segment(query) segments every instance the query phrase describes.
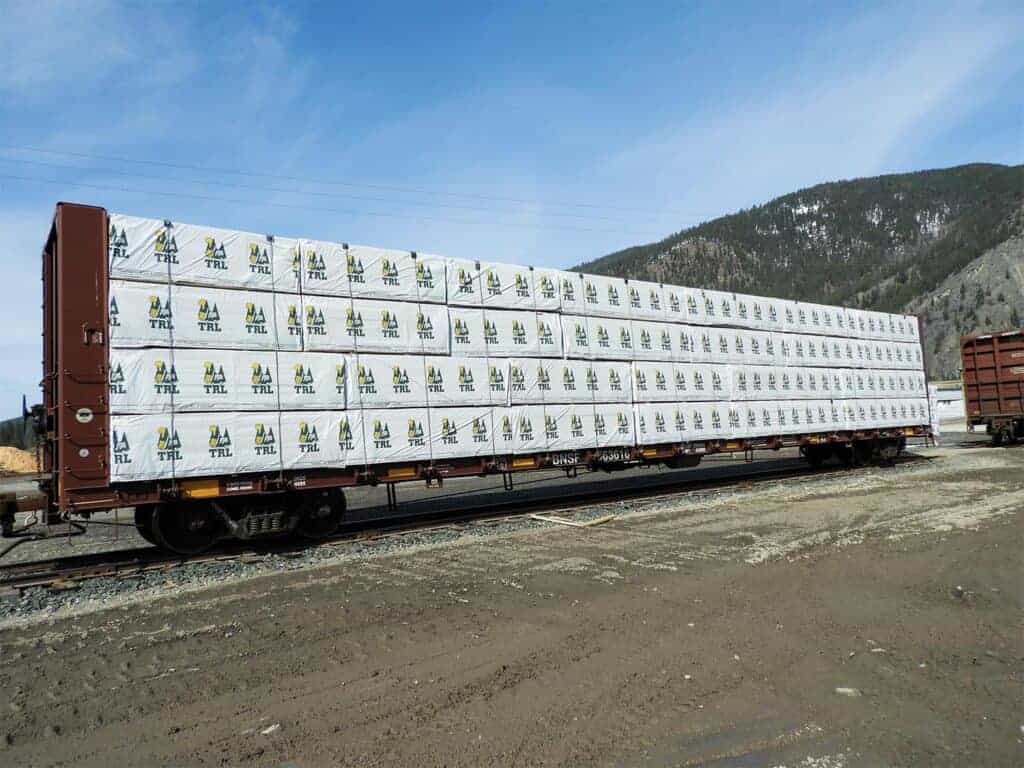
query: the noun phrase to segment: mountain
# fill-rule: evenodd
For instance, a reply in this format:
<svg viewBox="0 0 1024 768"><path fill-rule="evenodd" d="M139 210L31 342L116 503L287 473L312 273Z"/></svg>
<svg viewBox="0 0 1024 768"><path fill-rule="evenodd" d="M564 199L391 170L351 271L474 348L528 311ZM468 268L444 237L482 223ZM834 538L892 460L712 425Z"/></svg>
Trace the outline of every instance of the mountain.
<svg viewBox="0 0 1024 768"><path fill-rule="evenodd" d="M950 168L826 183L794 192L754 207L682 230L659 242L628 248L575 267L579 271L889 311L922 312L931 320L947 317L928 333L928 362L935 375L948 376L956 370L956 334L991 330L1016 307L1018 319L1024 312L1019 277L1022 258L1020 248L1007 244L1024 234L1024 165L972 164ZM1003 287L991 264L1005 263ZM954 298L941 298L952 289Z"/></svg>

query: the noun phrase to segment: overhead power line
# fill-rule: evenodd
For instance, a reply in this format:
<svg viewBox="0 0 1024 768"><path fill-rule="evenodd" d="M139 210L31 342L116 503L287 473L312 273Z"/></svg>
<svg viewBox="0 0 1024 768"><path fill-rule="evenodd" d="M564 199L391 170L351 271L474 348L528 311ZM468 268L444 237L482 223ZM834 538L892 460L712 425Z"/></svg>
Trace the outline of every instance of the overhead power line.
<svg viewBox="0 0 1024 768"><path fill-rule="evenodd" d="M0 179L72 187L146 195L152 195L244 205L248 207L261 206L269 206L308 211L326 212L344 215L381 217L432 222L496 226L515 229L527 229L527 226L510 222L447 218L364 210L334 208L305 204L291 204L277 201L231 198L198 193L145 189L54 179L23 176L11 174L0 174ZM623 235L623 229L595 229L553 224L538 223L529 226L541 229L554 229L579 232Z"/></svg>
<svg viewBox="0 0 1024 768"><path fill-rule="evenodd" d="M276 173L210 167L190 164L51 149L22 145L2 145L3 149L82 158L100 161L139 164L186 170L260 178L267 178L305 183L309 183L415 194L464 198L536 206L579 208L634 213L652 216L681 217L680 212L655 209L569 201L542 201L477 193L459 192L410 186L377 184L310 177L299 177Z"/></svg>
<svg viewBox="0 0 1024 768"><path fill-rule="evenodd" d="M271 192L284 194L303 195L329 199L341 198L406 206L449 209L497 214L525 215L535 213L531 211L508 212L499 209L479 207L452 203L441 203L406 200L390 200L385 198L312 190L293 189L251 184L242 184L217 180L171 177L89 166L61 164L15 157L0 156L0 161L63 170L100 173L106 176L126 177L160 181L164 183L171 181L208 186L213 186L265 193ZM623 220L591 214L542 211L542 215L601 221L616 224L627 224Z"/></svg>

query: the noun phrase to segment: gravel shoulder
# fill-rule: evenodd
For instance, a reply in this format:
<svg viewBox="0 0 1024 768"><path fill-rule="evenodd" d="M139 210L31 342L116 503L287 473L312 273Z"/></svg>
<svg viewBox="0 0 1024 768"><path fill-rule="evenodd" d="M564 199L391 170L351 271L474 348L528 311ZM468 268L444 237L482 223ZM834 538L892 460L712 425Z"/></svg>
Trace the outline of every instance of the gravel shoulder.
<svg viewBox="0 0 1024 768"><path fill-rule="evenodd" d="M518 765L782 766L1017 765L1024 761L1022 695L1024 450L950 447L922 451L930 460L898 467L716 492L681 494L588 508L584 515L617 514L612 522L583 530L543 524L456 533L446 540L415 541L385 552L338 551L322 561L189 582L176 571L148 591L7 614L0 629L0 688L7 693L0 762L13 765Z"/></svg>

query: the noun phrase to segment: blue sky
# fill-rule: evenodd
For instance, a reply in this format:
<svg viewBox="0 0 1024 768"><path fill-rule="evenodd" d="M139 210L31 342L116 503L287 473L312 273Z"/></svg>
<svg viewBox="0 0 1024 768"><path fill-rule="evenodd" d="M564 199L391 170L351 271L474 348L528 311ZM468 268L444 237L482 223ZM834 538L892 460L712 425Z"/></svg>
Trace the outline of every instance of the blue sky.
<svg viewBox="0 0 1024 768"><path fill-rule="evenodd" d="M1017 3L866 5L859 3L522 3L401 4L121 3L97 0L65 4L6 0L0 40L0 260L7 280L0 312L6 340L0 346L0 414L17 411L21 391L34 391L39 371L38 253L56 200L82 201L141 215L479 258L565 267L821 181L982 161L1024 163L1024 7Z"/></svg>

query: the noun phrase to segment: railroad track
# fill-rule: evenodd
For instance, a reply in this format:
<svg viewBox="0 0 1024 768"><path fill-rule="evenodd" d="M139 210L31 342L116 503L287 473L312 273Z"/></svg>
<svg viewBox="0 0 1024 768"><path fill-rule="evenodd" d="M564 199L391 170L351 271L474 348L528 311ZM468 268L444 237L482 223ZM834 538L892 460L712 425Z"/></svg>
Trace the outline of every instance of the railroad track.
<svg viewBox="0 0 1024 768"><path fill-rule="evenodd" d="M725 476L701 480L675 478L641 484L611 492L605 487L553 498L490 500L485 504L454 510L437 509L432 511L395 515L346 523L330 538L319 542L299 541L293 538L245 542L228 542L196 557L184 557L165 552L153 546L83 554L0 566L0 593L18 593L31 588L70 589L83 581L98 578L128 578L155 571L168 570L188 564L224 561L255 561L270 555L298 555L315 548L335 548L354 543L364 543L416 533L423 534L447 529L464 530L470 527L490 524L542 512L547 514L570 513L582 506L688 494L793 479L820 479L850 474L872 468L812 469L799 459L782 460L787 466L731 472ZM896 465L928 460L919 456L905 455L895 460Z"/></svg>

